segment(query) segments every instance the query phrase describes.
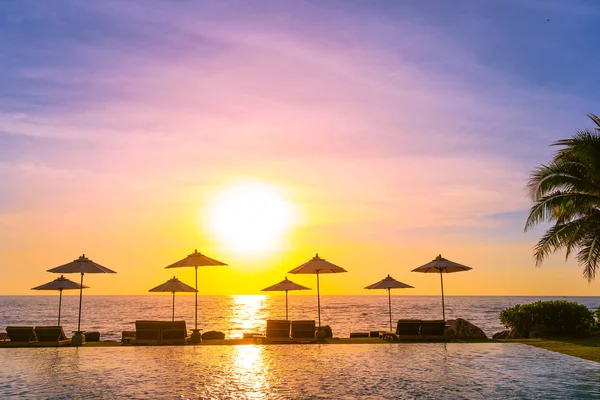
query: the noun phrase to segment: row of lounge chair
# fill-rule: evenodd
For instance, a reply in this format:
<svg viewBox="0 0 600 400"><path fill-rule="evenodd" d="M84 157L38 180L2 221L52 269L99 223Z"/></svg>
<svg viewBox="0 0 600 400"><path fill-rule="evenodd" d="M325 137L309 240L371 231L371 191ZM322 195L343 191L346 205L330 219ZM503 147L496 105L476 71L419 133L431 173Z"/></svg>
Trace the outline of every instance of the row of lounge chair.
<svg viewBox="0 0 600 400"><path fill-rule="evenodd" d="M187 332L185 321L135 321L136 331L123 331L122 342L133 345L178 345L190 343L190 337ZM307 343L316 342L315 335L315 320L292 321L286 320L267 320L266 335L258 337L254 335L253 339L260 339L261 342L270 343Z"/></svg>
<svg viewBox="0 0 600 400"><path fill-rule="evenodd" d="M180 345L190 343L190 337L187 330L185 321L149 321L139 320L135 322L136 332L123 332L123 337L122 341L134 345Z"/></svg>
<svg viewBox="0 0 600 400"><path fill-rule="evenodd" d="M30 346L34 347L38 346L42 347L49 346L62 346L71 344L71 340L66 337L62 327L60 326L39 326L35 327L13 326L8 326L6 329L6 335L4 339L0 344L0 347L10 347L17 346L21 347L26 346ZM9 342L5 340L9 338Z"/></svg>
<svg viewBox="0 0 600 400"><path fill-rule="evenodd" d="M298 320L294 321L284 320L267 320L266 334L263 343L311 343L316 342L315 332L316 330L316 325L314 320Z"/></svg>
<svg viewBox="0 0 600 400"><path fill-rule="evenodd" d="M140 320L135 322L136 331L123 331L122 343L136 345L181 345L189 343L190 339L185 321L148 321ZM23 346L56 346L71 345L71 340L66 337L61 326L15 327L8 326L6 330L6 336L0 342L0 347ZM445 320L426 320L404 319L398 320L395 332L388 332L352 333L350 337L379 337L386 340L444 340ZM267 320L266 335L254 335L252 339L258 339L264 343L313 343L317 341L315 336L316 328L314 320L291 321L287 320ZM89 341L98 341L100 335L96 332L87 334Z"/></svg>
<svg viewBox="0 0 600 400"><path fill-rule="evenodd" d="M443 340L445 337L445 332L446 322L443 320L428 320L406 319L402 319L397 322L396 332L383 332L382 338L390 340Z"/></svg>

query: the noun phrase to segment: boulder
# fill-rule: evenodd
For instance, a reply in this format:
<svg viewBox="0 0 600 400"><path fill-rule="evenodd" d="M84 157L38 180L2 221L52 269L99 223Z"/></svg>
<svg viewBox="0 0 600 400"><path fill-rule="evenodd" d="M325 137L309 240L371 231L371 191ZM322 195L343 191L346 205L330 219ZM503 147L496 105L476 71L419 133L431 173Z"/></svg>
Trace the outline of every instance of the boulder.
<svg viewBox="0 0 600 400"><path fill-rule="evenodd" d="M494 334L492 338L495 339L504 339L508 338L508 336L510 332L509 330L503 330L505 331L498 332Z"/></svg>
<svg viewBox="0 0 600 400"><path fill-rule="evenodd" d="M329 325L325 325L320 328L324 333L324 337L327 338L333 338L332 329ZM317 330L319 329L318 327Z"/></svg>
<svg viewBox="0 0 600 400"><path fill-rule="evenodd" d="M223 332L215 331L207 331L202 334L202 340L221 340L225 339L225 335Z"/></svg>
<svg viewBox="0 0 600 400"><path fill-rule="evenodd" d="M447 320L446 323L448 327L446 334L449 336L456 338L479 338L486 339L487 337L483 330L466 320L460 318L453 320Z"/></svg>

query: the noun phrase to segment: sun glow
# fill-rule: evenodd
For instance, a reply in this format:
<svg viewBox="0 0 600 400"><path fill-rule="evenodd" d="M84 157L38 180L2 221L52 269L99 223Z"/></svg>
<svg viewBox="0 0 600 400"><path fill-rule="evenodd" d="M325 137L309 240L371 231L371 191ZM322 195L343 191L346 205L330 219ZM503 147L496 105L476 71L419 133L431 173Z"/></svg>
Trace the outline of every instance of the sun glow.
<svg viewBox="0 0 600 400"><path fill-rule="evenodd" d="M219 191L208 205L205 216L210 230L214 235L219 244L227 247L234 251L253 252L263 252L274 249L281 244L282 238L295 221L295 211L293 206L276 187L260 182L243 182Z"/></svg>

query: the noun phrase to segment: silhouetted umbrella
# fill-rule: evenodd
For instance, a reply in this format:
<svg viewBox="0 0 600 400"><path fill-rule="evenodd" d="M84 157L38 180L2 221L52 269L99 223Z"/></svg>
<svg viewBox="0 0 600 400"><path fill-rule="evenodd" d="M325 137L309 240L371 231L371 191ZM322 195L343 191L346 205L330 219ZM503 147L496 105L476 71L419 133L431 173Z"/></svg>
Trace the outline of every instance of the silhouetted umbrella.
<svg viewBox="0 0 600 400"><path fill-rule="evenodd" d="M79 284L68 279L61 275L60 277L52 281L42 285L32 288L31 290L59 290L59 301L58 322L57 326L60 326L61 313L62 299L62 291L65 290L77 289L90 288L87 286L83 286Z"/></svg>
<svg viewBox="0 0 600 400"><path fill-rule="evenodd" d="M192 339L197 341L198 333L198 320L197 316L198 306L198 299L197 295L198 283L198 274L197 276L198 267L209 266L226 266L227 264L213 259L206 256L201 253L198 253L196 249L194 252L183 259L172 264L164 268L194 267L195 269L195 287L196 291L195 300L195 326L194 333Z"/></svg>
<svg viewBox="0 0 600 400"><path fill-rule="evenodd" d="M309 261L294 269L288 272L294 274L316 274L317 279L318 301L318 316L319 328L321 328L320 305L320 295L319 278L319 274L330 273L340 273L347 272L346 270L325 260L325 259L320 258L317 253L316 256Z"/></svg>
<svg viewBox="0 0 600 400"><path fill-rule="evenodd" d="M47 272L58 273L79 273L81 274L79 310L78 323L78 332L81 332L80 325L82 304L82 300L83 278L85 273L117 273L96 263L87 258L84 254L77 259L71 262L49 270Z"/></svg>
<svg viewBox="0 0 600 400"><path fill-rule="evenodd" d="M396 288L414 288L414 287L396 280L389 275L382 280L374 284L365 287L365 289L386 289L388 292L389 316L389 320L390 332L392 329L392 321L391 298L391 289Z"/></svg>
<svg viewBox="0 0 600 400"><path fill-rule="evenodd" d="M285 291L286 297L286 320L288 320L288 291L299 290L311 290L310 288L297 284L287 279L287 277L282 281L269 287L263 289L260 291Z"/></svg>
<svg viewBox="0 0 600 400"><path fill-rule="evenodd" d="M443 273L449 273L467 271L472 269L471 267L465 266L451 261L444 258L439 254L434 260L422 266L412 270L412 272L431 273L439 273L440 275L442 296L443 318L445 322L445 306L444 301L443 278Z"/></svg>
<svg viewBox="0 0 600 400"><path fill-rule="evenodd" d="M173 299L172 306L172 320L174 321L175 296L175 292L197 292L197 290L190 286L180 281L174 276L173 278L162 284L154 288L149 290L149 292L172 292Z"/></svg>

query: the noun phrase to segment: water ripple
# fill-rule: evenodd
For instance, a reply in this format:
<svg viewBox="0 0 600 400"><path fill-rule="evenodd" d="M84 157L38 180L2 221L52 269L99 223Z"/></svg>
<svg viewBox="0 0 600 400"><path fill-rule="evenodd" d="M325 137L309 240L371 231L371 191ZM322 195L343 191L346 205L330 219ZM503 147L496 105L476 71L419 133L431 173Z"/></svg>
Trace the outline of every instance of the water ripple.
<svg viewBox="0 0 600 400"><path fill-rule="evenodd" d="M0 355L0 397L42 399L93 398L109 399L116 398L143 399L151 398L208 399L402 399L430 398L435 399L600 399L600 364L517 344L442 344L230 346L89 348L2 349Z"/></svg>

